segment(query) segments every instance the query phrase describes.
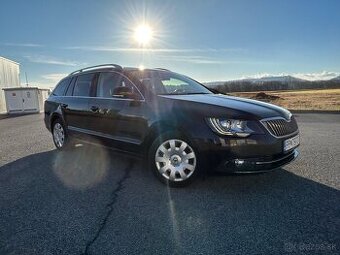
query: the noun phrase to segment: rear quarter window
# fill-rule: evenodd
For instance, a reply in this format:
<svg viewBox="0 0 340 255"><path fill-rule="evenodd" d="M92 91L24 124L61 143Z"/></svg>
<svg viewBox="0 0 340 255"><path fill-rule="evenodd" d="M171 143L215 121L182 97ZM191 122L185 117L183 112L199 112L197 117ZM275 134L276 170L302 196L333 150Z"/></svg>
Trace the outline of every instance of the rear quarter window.
<svg viewBox="0 0 340 255"><path fill-rule="evenodd" d="M52 95L57 96L63 96L65 92L65 91L69 84L71 80L71 78L67 78L65 79L64 79L58 83L55 89L53 90Z"/></svg>

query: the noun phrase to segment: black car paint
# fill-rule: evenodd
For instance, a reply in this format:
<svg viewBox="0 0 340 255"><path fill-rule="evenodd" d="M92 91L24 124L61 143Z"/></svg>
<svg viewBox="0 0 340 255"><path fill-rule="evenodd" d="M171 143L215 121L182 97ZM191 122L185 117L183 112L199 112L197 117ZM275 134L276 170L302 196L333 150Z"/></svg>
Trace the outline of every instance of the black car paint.
<svg viewBox="0 0 340 255"><path fill-rule="evenodd" d="M290 118L290 112L275 105L248 99L244 99L217 94L169 95L156 95L149 93L142 83L135 80L133 82L140 93L140 97L135 99L109 98L102 98L96 97L94 88L98 79L94 78L90 97L58 96L51 95L45 103L45 125L50 131L53 120L57 117L62 119L70 134L76 137L107 146L136 155L144 156L153 140L160 134L168 130L176 130L186 137L204 159L208 159L212 164L212 169L219 165L218 169L225 171L238 171L233 163L235 159L247 159L249 163L244 170L257 171L267 170L288 163L296 157L296 149L283 153L283 141L297 134L295 134L282 138L275 138L260 123L261 119L272 117L282 117L286 119ZM206 117L220 117L245 120L253 120L253 127L257 132L245 138L224 136L214 133L206 123ZM252 162L268 162L267 166L253 167ZM93 71L97 76L100 71ZM290 155L290 160L286 162Z"/></svg>

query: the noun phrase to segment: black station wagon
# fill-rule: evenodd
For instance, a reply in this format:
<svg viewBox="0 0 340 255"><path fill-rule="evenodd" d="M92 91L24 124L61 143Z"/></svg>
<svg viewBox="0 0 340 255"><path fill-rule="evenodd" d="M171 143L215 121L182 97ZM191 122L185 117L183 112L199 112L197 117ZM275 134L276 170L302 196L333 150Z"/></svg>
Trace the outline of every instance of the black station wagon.
<svg viewBox="0 0 340 255"><path fill-rule="evenodd" d="M163 182L172 186L180 186L190 183L198 174L214 170L228 172L246 173L266 171L280 167L294 160L298 154L296 148L299 144L299 133L296 121L290 112L278 106L258 101L233 97L215 93L191 78L163 69L143 69L123 67L113 64L108 64L78 70L61 80L45 103L45 125L51 132L56 147L60 150L72 147L73 140L91 141L124 152L144 157L153 173Z"/></svg>

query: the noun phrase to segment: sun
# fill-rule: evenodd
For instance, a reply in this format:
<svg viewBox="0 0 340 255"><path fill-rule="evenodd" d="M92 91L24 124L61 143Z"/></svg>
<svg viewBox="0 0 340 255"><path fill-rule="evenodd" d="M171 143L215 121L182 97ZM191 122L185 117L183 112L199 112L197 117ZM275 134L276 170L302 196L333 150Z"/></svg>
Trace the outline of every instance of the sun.
<svg viewBox="0 0 340 255"><path fill-rule="evenodd" d="M139 45L144 46L148 45L152 39L153 35L153 31L151 27L149 25L144 24L137 26L137 27L134 31L134 38Z"/></svg>

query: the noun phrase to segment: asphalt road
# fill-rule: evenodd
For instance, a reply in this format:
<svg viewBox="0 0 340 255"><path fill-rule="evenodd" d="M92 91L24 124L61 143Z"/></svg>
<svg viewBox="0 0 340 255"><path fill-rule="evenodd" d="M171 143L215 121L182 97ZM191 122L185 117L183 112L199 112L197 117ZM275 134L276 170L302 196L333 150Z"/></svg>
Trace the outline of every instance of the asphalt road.
<svg viewBox="0 0 340 255"><path fill-rule="evenodd" d="M253 175L213 175L197 181L187 188L179 189L170 189L158 182L140 161L95 146L80 146L66 153L55 151L49 132L44 128L42 115L31 115L0 120L0 254L226 254L340 254L340 114L297 114L301 135L300 157L294 163L270 173Z"/></svg>

